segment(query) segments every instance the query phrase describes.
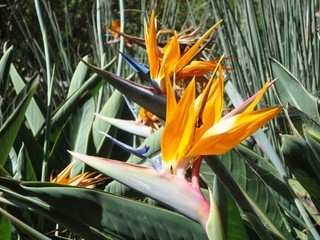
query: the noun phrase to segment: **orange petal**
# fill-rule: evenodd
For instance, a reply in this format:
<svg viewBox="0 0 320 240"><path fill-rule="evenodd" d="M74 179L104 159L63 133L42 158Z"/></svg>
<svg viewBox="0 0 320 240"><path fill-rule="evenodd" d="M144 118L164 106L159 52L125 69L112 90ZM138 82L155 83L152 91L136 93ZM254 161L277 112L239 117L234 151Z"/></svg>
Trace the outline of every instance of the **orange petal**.
<svg viewBox="0 0 320 240"><path fill-rule="evenodd" d="M59 174L58 175L54 180L53 178L53 182L64 184L66 184L67 181L66 180L70 174L71 171L74 165L74 162L71 163Z"/></svg>
<svg viewBox="0 0 320 240"><path fill-rule="evenodd" d="M221 121L207 130L200 140L196 144L191 150L188 154L188 156L209 155L215 155L222 154L231 149L251 135L263 125L273 118L281 111L282 107L275 107L256 111L252 112L239 114L231 117L227 119Z"/></svg>
<svg viewBox="0 0 320 240"><path fill-rule="evenodd" d="M145 19L144 22L144 26L145 38L147 53L149 62L150 72L150 77L154 79L156 79L159 70L160 64L159 52L158 47L156 35L155 19L155 15L153 10L151 16L150 20L149 29L147 32L146 21Z"/></svg>
<svg viewBox="0 0 320 240"><path fill-rule="evenodd" d="M223 96L224 80L222 72L221 61L224 57L222 56L215 69L204 91L196 101L195 107L197 114L197 121L201 121L202 125L200 126L198 123L198 127L196 130L195 138L195 142L199 140L205 131L209 128L215 123L219 121L221 117L223 104ZM215 80L213 79L218 69L219 69L219 78Z"/></svg>
<svg viewBox="0 0 320 240"><path fill-rule="evenodd" d="M158 79L160 82L160 88L163 93L163 89L161 89L161 85L165 86L164 85L161 81L164 77L165 73L172 77L175 69L174 68L177 62L179 61L180 57L180 47L178 41L178 37L176 32L174 32L174 35L172 39L167 43L165 47L162 51L164 55L163 54L162 60L161 67L159 72Z"/></svg>
<svg viewBox="0 0 320 240"><path fill-rule="evenodd" d="M170 121L167 120L162 136L161 143L162 159L165 164L172 164L173 172L175 167L179 165L183 158L186 152L191 146L193 139L195 128L194 100L195 96L195 80L191 80L193 81L189 84L177 106L177 109L174 113L172 117L170 115Z"/></svg>
<svg viewBox="0 0 320 240"><path fill-rule="evenodd" d="M260 91L259 93L255 99L247 108L244 112L249 112L253 111L253 110L258 103L262 97L264 93L265 93L268 88L269 84L269 80L263 87Z"/></svg>
<svg viewBox="0 0 320 240"><path fill-rule="evenodd" d="M166 121L167 123L173 121L174 121L174 115L177 110L177 104L175 95L174 90L171 84L170 79L167 73L165 76L166 91L167 93L166 117Z"/></svg>
<svg viewBox="0 0 320 240"><path fill-rule="evenodd" d="M223 20L221 20L218 22L213 26L199 39L197 43L184 54L183 55L175 67L177 73L183 68L198 54L198 50L200 46L206 38L210 37L209 36Z"/></svg>
<svg viewBox="0 0 320 240"><path fill-rule="evenodd" d="M177 74L178 78L189 77L197 76L201 76L211 71L216 68L217 64L210 61L193 61L188 65L186 66Z"/></svg>
<svg viewBox="0 0 320 240"><path fill-rule="evenodd" d="M208 100L205 102L205 106L203 108L202 113L197 114L197 126L196 130L195 139L194 141L197 142L205 132L208 129L214 124L215 120L215 116L219 107L217 105L217 109L216 110L215 105L220 104L218 103L223 102L217 98L220 98L220 93L221 91L217 89L222 85L220 84L219 83L219 79L216 79L212 85L209 90ZM220 114L222 113L217 113Z"/></svg>

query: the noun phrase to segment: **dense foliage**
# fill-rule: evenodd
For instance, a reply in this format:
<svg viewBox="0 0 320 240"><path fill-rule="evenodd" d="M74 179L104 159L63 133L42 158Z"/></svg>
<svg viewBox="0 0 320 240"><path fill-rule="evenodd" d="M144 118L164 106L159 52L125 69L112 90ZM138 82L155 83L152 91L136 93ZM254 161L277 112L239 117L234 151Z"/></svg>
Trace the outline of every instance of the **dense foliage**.
<svg viewBox="0 0 320 240"><path fill-rule="evenodd" d="M164 30L173 29L180 33L181 49L190 49L219 19L224 20L202 44L206 48L191 59L218 61L223 53L223 70L225 90L224 114L235 108L262 88L268 79L277 79L258 104L259 109L282 105L284 109L277 117L233 149L221 155L204 156L200 170L199 187L208 201L211 191L218 210L210 226L218 236L228 239L320 239L320 177L320 119L319 115L320 63L320 0L300 1L243 0L239 1L120 1L36 1L8 1L0 5L1 16L0 105L0 239L201 239L212 238L209 231L178 207L173 207L179 200L178 191L162 189L156 174L140 179L116 165L108 165L90 155L148 167L157 160L163 146L161 140L166 120L166 95L152 88L148 80L151 76L131 67L133 63L150 64L145 45L144 19L149 23L153 8L157 19L157 29L164 32L158 39L161 48L172 35ZM123 29L124 39L110 29L114 19ZM180 97L190 79L185 78L176 95ZM197 79L205 79L199 91L203 90L212 73L207 73ZM167 180L178 189L184 189L168 175ZM139 114L140 106L157 116ZM150 150L138 155L135 149L143 149L146 144ZM189 169L186 173L186 181L194 173ZM143 127L152 131L142 136ZM150 190L143 190L140 186L149 186ZM124 124L118 119L131 120ZM125 151L129 146L134 146L133 150ZM138 123L136 129L132 122Z"/></svg>

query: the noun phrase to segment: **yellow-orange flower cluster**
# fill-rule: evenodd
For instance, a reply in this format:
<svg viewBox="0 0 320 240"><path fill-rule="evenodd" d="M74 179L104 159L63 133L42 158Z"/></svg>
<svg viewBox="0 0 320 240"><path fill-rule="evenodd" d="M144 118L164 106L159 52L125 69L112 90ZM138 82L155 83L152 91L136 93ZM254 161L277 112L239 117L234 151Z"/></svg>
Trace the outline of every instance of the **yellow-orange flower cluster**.
<svg viewBox="0 0 320 240"><path fill-rule="evenodd" d="M217 23L208 30L191 48L184 52L180 52L180 45L178 39L178 34L175 30L173 33L173 37L166 43L164 47L160 49L158 45L157 39L155 15L153 11L150 20L149 28L147 28L147 24L145 20L144 25L145 41L149 63L150 73L150 77L158 83L161 91L166 93L165 75L167 75L171 81L174 76L177 81L186 77L196 77L201 76L213 70L216 66L216 61L205 61L193 60L201 51L201 44L206 40L222 21L222 20Z"/></svg>
<svg viewBox="0 0 320 240"><path fill-rule="evenodd" d="M268 84L266 84L252 103L245 111L233 115L222 118L223 104L224 79L222 69L219 61L216 69L203 92L196 99L195 92L195 81L193 80L188 86L179 102L177 103L171 83L167 82L167 115L166 122L161 141L161 151L164 170L177 175L183 178L186 171L200 155L217 155L222 154L231 149L251 135L263 125L278 114L282 107L276 107L259 110L253 110L267 88ZM215 75L219 76L214 80Z"/></svg>
<svg viewBox="0 0 320 240"><path fill-rule="evenodd" d="M81 187L90 188L94 188L96 185L98 183L106 180L108 178L102 177L95 172L90 173L86 172L78 175L71 178L69 176L74 165L74 162L72 162L60 173L54 178L53 179L53 174L50 175L50 182L55 183Z"/></svg>

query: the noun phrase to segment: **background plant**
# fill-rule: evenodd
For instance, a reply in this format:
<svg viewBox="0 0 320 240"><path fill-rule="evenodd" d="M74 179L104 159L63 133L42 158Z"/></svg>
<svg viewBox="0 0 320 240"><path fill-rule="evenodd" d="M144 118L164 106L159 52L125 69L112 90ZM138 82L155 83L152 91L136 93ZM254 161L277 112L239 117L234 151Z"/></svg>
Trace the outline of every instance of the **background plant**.
<svg viewBox="0 0 320 240"><path fill-rule="evenodd" d="M117 196L105 192L54 185L40 180L47 180L52 170L59 172L73 160L66 150L138 163L143 161L124 152L94 129L103 131L131 145L138 145L142 142L151 146L149 157L157 156L160 148L161 129L146 139L137 138L113 127L102 120L94 117L94 113L126 119L134 119L126 99L102 78L93 72L79 60L79 56L99 67L124 77L139 81L129 66L121 61L115 48L119 48L125 53L132 54L131 50L119 44L109 45L103 44L114 38L106 31L114 18L124 23L124 32L143 38L143 19L155 8L159 22L164 26L180 31L188 27L201 25L201 32L205 31L220 19L224 19L223 27L216 34L211 45L214 56L224 52L230 60L225 62L236 70L230 73L229 83L245 98L258 91L268 78L278 78L274 92L270 90L261 105L294 105L265 129L273 150L260 150L253 138L219 158L211 157L202 165L203 187L211 186L218 200L227 239L252 239L258 237L251 220L244 216L249 206L258 214L260 223L276 238L295 238L314 239L318 237L319 209L319 129L318 93L319 85L319 14L319 0L303 1L139 1L96 1L60 1L48 2L8 1L2 7L1 45L3 50L0 65L1 118L0 141L1 147L0 164L1 176L10 176L9 180L4 178L0 179L1 205L0 225L1 239L23 239L26 233L30 238L40 238L58 226L69 230L65 233L53 233L49 236L92 239L119 238L166 238L207 238L198 224L166 208L160 204L110 179L98 187ZM147 64L146 51L134 45L134 59ZM86 167L78 161L72 172L73 176L85 171ZM227 106L232 108L232 101L226 98ZM271 153L277 153L278 158L270 157ZM40 9L41 16L36 10L37 3ZM46 44L48 48L47 55L44 50ZM39 21L45 27L40 29ZM137 220L143 227L137 227Z"/></svg>

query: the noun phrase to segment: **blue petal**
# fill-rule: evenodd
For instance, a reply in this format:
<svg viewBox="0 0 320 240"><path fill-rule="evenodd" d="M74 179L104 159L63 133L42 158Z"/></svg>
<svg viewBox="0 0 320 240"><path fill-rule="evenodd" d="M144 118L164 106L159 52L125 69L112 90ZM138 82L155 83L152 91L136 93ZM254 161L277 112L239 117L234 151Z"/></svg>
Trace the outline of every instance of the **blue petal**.
<svg viewBox="0 0 320 240"><path fill-rule="evenodd" d="M114 138L108 134L98 130L98 132L104 135L118 146L125 150L126 151L150 163L155 169L160 170L161 170L162 166L161 161L159 165L159 160L155 161L143 155L143 154L147 153L150 147L146 145L141 149L136 149Z"/></svg>
<svg viewBox="0 0 320 240"><path fill-rule="evenodd" d="M149 67L146 66L138 62L134 59L128 55L123 53L119 51L121 55L122 55L125 60L135 72L145 75L147 78L148 76L150 70Z"/></svg>
<svg viewBox="0 0 320 240"><path fill-rule="evenodd" d="M160 90L158 82L151 78L149 76L150 68L138 62L130 56L123 53L118 50L119 52L132 69L139 74L139 76L146 80L150 83L152 87L157 88L155 89Z"/></svg>

